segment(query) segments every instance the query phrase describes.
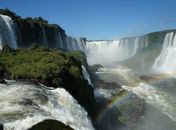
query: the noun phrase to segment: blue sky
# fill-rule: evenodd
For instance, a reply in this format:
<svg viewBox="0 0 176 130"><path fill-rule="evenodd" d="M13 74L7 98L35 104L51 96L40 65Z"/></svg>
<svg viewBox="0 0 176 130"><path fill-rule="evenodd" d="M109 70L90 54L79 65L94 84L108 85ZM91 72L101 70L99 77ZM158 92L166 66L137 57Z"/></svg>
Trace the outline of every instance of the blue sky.
<svg viewBox="0 0 176 130"><path fill-rule="evenodd" d="M23 17L32 16L40 16L46 19L51 23L56 23L66 30L67 35L87 37L89 39L117 39L123 37L131 36L144 34L149 32L167 29L171 29L176 28L176 0L0 0L0 8L4 8L6 7L17 13L19 15Z"/></svg>

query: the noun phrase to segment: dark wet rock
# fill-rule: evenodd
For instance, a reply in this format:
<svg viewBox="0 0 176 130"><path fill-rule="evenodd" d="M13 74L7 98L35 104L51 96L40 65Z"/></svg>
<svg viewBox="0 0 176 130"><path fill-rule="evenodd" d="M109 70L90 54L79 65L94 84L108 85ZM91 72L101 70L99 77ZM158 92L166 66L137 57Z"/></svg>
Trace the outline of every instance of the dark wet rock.
<svg viewBox="0 0 176 130"><path fill-rule="evenodd" d="M41 122L40 122L33 126L29 129L27 130L74 130L74 129L68 126L67 126L60 122L56 120L55 120L47 119L49 120L45 120Z"/></svg>
<svg viewBox="0 0 176 130"><path fill-rule="evenodd" d="M31 99L24 99L18 103L21 105L28 106L37 106L38 108L38 105L34 103Z"/></svg>
<svg viewBox="0 0 176 130"><path fill-rule="evenodd" d="M148 82L154 79L155 78L151 76L147 76L143 75L139 77L141 80Z"/></svg>
<svg viewBox="0 0 176 130"><path fill-rule="evenodd" d="M95 87L99 88L110 89L119 88L120 90L121 86L119 85L118 85L114 82L106 82L102 80L98 79L95 81Z"/></svg>
<svg viewBox="0 0 176 130"><path fill-rule="evenodd" d="M95 64L95 65L90 66L92 70L92 71L96 72L100 69L104 67L103 66L99 64Z"/></svg>
<svg viewBox="0 0 176 130"><path fill-rule="evenodd" d="M0 122L0 130L3 130L3 126Z"/></svg>
<svg viewBox="0 0 176 130"><path fill-rule="evenodd" d="M2 78L0 78L0 83L6 83L4 79Z"/></svg>
<svg viewBox="0 0 176 130"><path fill-rule="evenodd" d="M100 79L96 80L94 84L95 84L95 88L94 92L96 99L96 100L99 105L103 103L104 105L104 103L106 104L108 102L114 97L118 95L120 96L121 94L121 90L122 92L121 86L116 84L117 83L111 82L105 82L102 80L98 80Z"/></svg>
<svg viewBox="0 0 176 130"><path fill-rule="evenodd" d="M94 85L97 79L98 80L99 79L97 75L96 76L96 71L97 73L99 69L102 68L103 68L103 66L99 64L94 64L96 65L88 66L86 69L88 70L91 80L93 83Z"/></svg>
<svg viewBox="0 0 176 130"><path fill-rule="evenodd" d="M5 69L0 63L0 83L5 83L4 77L6 76L4 76L5 70Z"/></svg>

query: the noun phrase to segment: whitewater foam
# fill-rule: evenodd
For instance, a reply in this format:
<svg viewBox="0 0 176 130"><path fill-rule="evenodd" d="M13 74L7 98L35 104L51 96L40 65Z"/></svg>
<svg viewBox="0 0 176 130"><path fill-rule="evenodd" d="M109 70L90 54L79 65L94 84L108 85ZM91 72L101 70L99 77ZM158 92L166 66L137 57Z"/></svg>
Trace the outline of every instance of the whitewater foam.
<svg viewBox="0 0 176 130"><path fill-rule="evenodd" d="M87 56L88 63L92 65L93 64L111 65L114 63L128 59L137 54L137 53L140 49L147 48L148 46L148 37L146 36L140 36L142 37L126 38L118 40L100 41L87 41L86 46L88 51Z"/></svg>
<svg viewBox="0 0 176 130"><path fill-rule="evenodd" d="M125 90L131 91L138 95L140 97L144 99L145 99L145 101L149 103L153 106L154 106L159 110L166 115L171 119L174 121L176 121L176 109L175 109L176 107L175 98L167 93L158 89L151 85L149 85L143 82L141 82L138 87L122 86L122 88L127 89Z"/></svg>
<svg viewBox="0 0 176 130"><path fill-rule="evenodd" d="M43 87L40 86L28 83L24 83L16 82L15 81L7 84L0 84L0 122L4 125L4 129L7 130L25 130L31 127L37 123L42 121L46 119L54 119L60 121L65 124L68 125L76 130L94 130L93 126L87 114L87 113L78 103L66 90L62 88L52 89L42 86Z"/></svg>
<svg viewBox="0 0 176 130"><path fill-rule="evenodd" d="M2 44L6 43L7 44L11 47L13 48L17 48L17 44L15 36L14 25L13 21L9 16L1 15L0 13L0 39L1 37L0 44L0 49L2 49Z"/></svg>
<svg viewBox="0 0 176 130"><path fill-rule="evenodd" d="M90 77L85 67L82 65L82 72L85 80L87 80L90 86L91 85L93 87L94 87L90 79Z"/></svg>
<svg viewBox="0 0 176 130"><path fill-rule="evenodd" d="M156 73L175 73L176 71L176 65L175 67L176 61L175 59L176 55L176 36L174 32L170 32L172 33L167 33L164 41L162 50L160 54L155 61L152 67L152 70Z"/></svg>

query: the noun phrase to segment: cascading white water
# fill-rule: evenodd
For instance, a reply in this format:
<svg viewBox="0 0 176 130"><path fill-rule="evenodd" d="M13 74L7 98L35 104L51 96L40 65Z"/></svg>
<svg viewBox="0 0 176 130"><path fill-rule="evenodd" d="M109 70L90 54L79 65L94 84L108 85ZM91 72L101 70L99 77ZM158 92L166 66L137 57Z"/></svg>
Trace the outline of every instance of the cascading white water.
<svg viewBox="0 0 176 130"><path fill-rule="evenodd" d="M60 48L64 48L63 41L62 40L61 33L59 31L58 38L60 46Z"/></svg>
<svg viewBox="0 0 176 130"><path fill-rule="evenodd" d="M14 27L13 28L14 24L12 20L9 16L1 15L0 13L0 38L1 36L0 45L0 49L2 49L2 44L6 43L7 44L11 47L13 48L17 48L17 43L16 41Z"/></svg>
<svg viewBox="0 0 176 130"><path fill-rule="evenodd" d="M86 45L88 51L87 55L88 57L88 63L91 64L95 64L110 65L115 62L117 62L125 60L137 54L138 51L142 48L147 48L148 46L148 37L146 36L140 36L142 37L131 38L127 38L119 40L107 41L88 41Z"/></svg>
<svg viewBox="0 0 176 130"><path fill-rule="evenodd" d="M135 40L134 44L134 48L132 54L133 55L135 55L138 49L139 44L139 40L138 36Z"/></svg>
<svg viewBox="0 0 176 130"><path fill-rule="evenodd" d="M68 36L67 35L66 40L67 48L65 49L70 50L77 50L87 53L86 42L83 38L76 38Z"/></svg>
<svg viewBox="0 0 176 130"><path fill-rule="evenodd" d="M145 83L141 82L138 87L133 87L125 86L121 86L125 89L133 92L136 94L140 97L144 99L145 99L145 101L154 106L158 109L163 113L167 115L168 117L174 121L176 121L176 105L175 98L164 91L162 91L158 89L151 85L149 85Z"/></svg>
<svg viewBox="0 0 176 130"><path fill-rule="evenodd" d="M0 34L0 50L2 50L2 39Z"/></svg>
<svg viewBox="0 0 176 130"><path fill-rule="evenodd" d="M87 55L87 59L89 64L103 64L101 65L108 64L112 64L110 63L115 62L118 55L117 56L117 51L119 46L117 45L119 45L119 41L88 41L86 44L86 46L88 49L89 50Z"/></svg>
<svg viewBox="0 0 176 130"><path fill-rule="evenodd" d="M147 48L149 43L148 38L148 36L145 36L145 48Z"/></svg>
<svg viewBox="0 0 176 130"><path fill-rule="evenodd" d="M109 83L115 82L116 84L123 85L129 85L134 86L140 82L140 80L134 72L130 69L122 66L119 66L115 68L100 68L98 72L95 73L99 76L100 79L105 81L106 82L111 82Z"/></svg>
<svg viewBox="0 0 176 130"><path fill-rule="evenodd" d="M91 85L93 88L93 85L90 79L90 77L85 67L82 65L82 72L85 80L86 79L88 81L89 85Z"/></svg>
<svg viewBox="0 0 176 130"><path fill-rule="evenodd" d="M176 71L176 58L175 60L176 54L176 36L174 32L171 32L166 34L165 39L164 41L162 50L160 54L155 61L152 67L152 70L157 73L175 73Z"/></svg>
<svg viewBox="0 0 176 130"><path fill-rule="evenodd" d="M47 47L48 46L47 43L48 43L46 33L44 26L42 26L42 36L43 40L42 38L42 43Z"/></svg>
<svg viewBox="0 0 176 130"><path fill-rule="evenodd" d="M94 129L88 116L87 113L77 102L65 89L61 88L53 89L42 86L36 85L29 83L19 82L13 81L9 82L9 80L7 84L0 84L0 121L4 126L5 130L25 130L31 127L37 123L42 121L46 119L54 119L60 121L65 124L68 125L76 130L94 130Z"/></svg>

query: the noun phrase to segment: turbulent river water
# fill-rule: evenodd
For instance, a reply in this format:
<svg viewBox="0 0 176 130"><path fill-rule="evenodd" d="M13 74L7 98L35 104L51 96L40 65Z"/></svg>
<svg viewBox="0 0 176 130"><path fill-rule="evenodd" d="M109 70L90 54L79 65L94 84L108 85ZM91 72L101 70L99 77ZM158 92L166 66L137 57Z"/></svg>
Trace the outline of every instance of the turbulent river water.
<svg viewBox="0 0 176 130"><path fill-rule="evenodd" d="M77 102L65 89L61 88L54 89L43 86L38 85L27 82L7 81L7 84L0 84L0 122L4 125L4 129L7 130L25 130L33 126L33 125L46 119L54 119L62 122L67 125L68 125L77 130L92 130L94 129L88 116L87 117L87 113Z"/></svg>
<svg viewBox="0 0 176 130"><path fill-rule="evenodd" d="M129 94L132 93L136 95L145 101L145 109L143 115L139 119L139 121L135 124L135 128L129 128L131 130L176 130L176 78L175 76L176 72L175 61L176 50L175 52L176 42L176 37L174 32L166 34L161 51L156 55L149 55L151 54L155 54L156 50L148 49L145 53L137 51L141 48L138 44L140 44L137 39L133 42L134 47L131 48L131 53L132 54L124 57L123 53L129 52L130 50L124 50L125 46L119 46L120 42L115 41L119 44L115 48L111 49L115 43L114 41L109 47L106 42L106 44L101 46L96 52L94 49L90 56L90 63L96 62L99 63L104 64L104 67L99 69L97 73L100 79L104 80L106 82L114 82L121 85L123 89L128 90ZM114 106L120 102L115 99L116 101L112 103L106 107L106 114L104 112L98 122L100 126L106 123L109 125L103 130L126 130L127 128L120 128L114 124L115 117L113 120L114 112ZM109 97L109 93L113 93L114 89L110 91L99 89L99 93L103 94L105 97ZM112 56L111 59L107 56L102 58L104 60L96 60L98 55L101 56L101 54L106 54L106 52ZM120 58L115 56L115 51L120 51ZM108 122L107 118L113 119L112 123L107 123ZM144 48L148 46L148 43L146 42L145 46L143 45ZM97 41L93 44L99 44ZM112 51L103 51L110 49ZM106 63L105 58L109 58L108 59ZM125 100L129 100L125 96ZM102 50L101 48L106 48ZM147 69L145 69L147 65ZM108 61L111 60L111 62Z"/></svg>
<svg viewBox="0 0 176 130"><path fill-rule="evenodd" d="M176 78L171 75L164 75L166 76L156 75L155 76L147 75L153 77L149 80L143 80L136 74L132 72L133 71L128 69L130 68L121 67L117 67L116 69L112 68L108 68L100 69L98 73L97 74L99 75L100 79L102 79L107 82L115 82L122 85L122 88L137 95L138 97L145 100L145 108L144 115L140 116L140 120L137 124L136 122L135 130L164 130L168 129L171 130L175 130L176 128L176 98L175 94L176 88L175 83L176 85ZM113 130L117 130L121 129L110 124L110 125L107 129ZM111 103L111 107L106 108L108 112L109 116L113 108ZM110 92L112 93L115 89L111 90L113 91L105 91L104 89L104 93L106 96ZM114 104L118 104L119 100L112 103ZM107 114L103 119L102 121L103 123L106 117L107 119ZM101 94L101 92L103 90L99 90ZM113 116L115 115L110 115Z"/></svg>

